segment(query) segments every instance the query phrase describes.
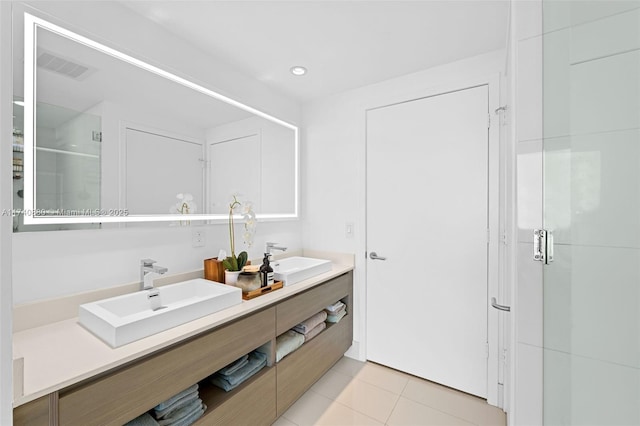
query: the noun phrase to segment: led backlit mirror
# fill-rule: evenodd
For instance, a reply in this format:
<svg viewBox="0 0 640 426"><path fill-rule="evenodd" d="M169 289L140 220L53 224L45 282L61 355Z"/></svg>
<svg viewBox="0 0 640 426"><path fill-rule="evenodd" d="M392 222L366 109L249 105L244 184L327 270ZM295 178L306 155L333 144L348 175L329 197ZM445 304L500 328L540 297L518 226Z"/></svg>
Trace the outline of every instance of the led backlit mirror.
<svg viewBox="0 0 640 426"><path fill-rule="evenodd" d="M14 61L25 66L14 78L14 150L23 166L17 176L14 171L14 192L22 197L24 209L24 225L63 224L93 224L115 222L177 221L226 219L229 200L234 193L252 202L259 219L297 218L298 212L298 127L228 98L202 86L36 17L24 13L24 58L16 56Z"/></svg>

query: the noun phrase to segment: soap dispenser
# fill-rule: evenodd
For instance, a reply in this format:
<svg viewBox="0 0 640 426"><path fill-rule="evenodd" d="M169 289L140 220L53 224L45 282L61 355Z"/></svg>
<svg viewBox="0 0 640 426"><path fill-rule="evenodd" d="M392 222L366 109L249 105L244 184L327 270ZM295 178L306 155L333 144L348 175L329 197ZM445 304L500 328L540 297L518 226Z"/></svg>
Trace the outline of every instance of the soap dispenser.
<svg viewBox="0 0 640 426"><path fill-rule="evenodd" d="M265 287L274 284L274 274L273 269L270 265L269 260L270 253L265 253L262 266L260 268L261 283L261 287Z"/></svg>

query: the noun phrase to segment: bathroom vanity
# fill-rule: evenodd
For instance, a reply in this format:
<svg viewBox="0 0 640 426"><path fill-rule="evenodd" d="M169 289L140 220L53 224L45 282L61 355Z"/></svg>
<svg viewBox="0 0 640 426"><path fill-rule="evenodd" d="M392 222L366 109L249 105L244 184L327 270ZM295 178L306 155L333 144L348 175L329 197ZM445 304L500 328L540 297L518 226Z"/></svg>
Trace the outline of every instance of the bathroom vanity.
<svg viewBox="0 0 640 426"><path fill-rule="evenodd" d="M14 425L121 425L133 419L195 383L200 382L200 397L208 408L196 425L237 424L270 425L331 367L351 347L353 332L353 267L333 263L331 271L275 292L116 349L112 349L82 328L75 319L16 333L16 349L24 359L24 394L14 397ZM349 313L339 323L328 325L324 331L275 364L275 338L339 299L347 304ZM267 367L232 391L225 392L203 380L237 358L265 344L269 347Z"/></svg>

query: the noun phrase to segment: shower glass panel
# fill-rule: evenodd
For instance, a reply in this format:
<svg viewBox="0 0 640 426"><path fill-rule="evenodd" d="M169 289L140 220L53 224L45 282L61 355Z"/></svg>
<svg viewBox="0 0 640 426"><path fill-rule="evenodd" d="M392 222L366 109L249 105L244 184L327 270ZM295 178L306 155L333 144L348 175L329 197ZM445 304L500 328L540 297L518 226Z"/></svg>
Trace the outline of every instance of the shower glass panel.
<svg viewBox="0 0 640 426"><path fill-rule="evenodd" d="M551 425L640 425L640 8L640 1L557 1L543 0L544 136L544 228L554 233L554 261L544 266L544 424Z"/></svg>
<svg viewBox="0 0 640 426"><path fill-rule="evenodd" d="M38 166L35 181L36 209L49 215L62 214L88 215L100 209L102 120L100 115L78 111L56 105L38 102L36 106L37 111L35 156ZM43 225L23 225L23 214L15 214L13 227L15 232L69 229L90 229L99 228L100 224ZM22 164L23 109L20 99L13 106L14 126L14 163ZM20 211L23 207L24 178L21 172L14 172L13 187L13 210Z"/></svg>

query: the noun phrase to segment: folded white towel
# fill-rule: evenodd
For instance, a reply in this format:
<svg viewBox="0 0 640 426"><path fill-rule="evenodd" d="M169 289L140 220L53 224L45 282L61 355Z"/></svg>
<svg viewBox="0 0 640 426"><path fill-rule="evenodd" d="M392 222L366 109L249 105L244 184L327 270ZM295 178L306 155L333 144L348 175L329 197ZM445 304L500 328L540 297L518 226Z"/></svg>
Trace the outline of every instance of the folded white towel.
<svg viewBox="0 0 640 426"><path fill-rule="evenodd" d="M330 313L334 313L340 310L347 305L340 301L338 301L333 304L326 307L325 310L329 312Z"/></svg>

